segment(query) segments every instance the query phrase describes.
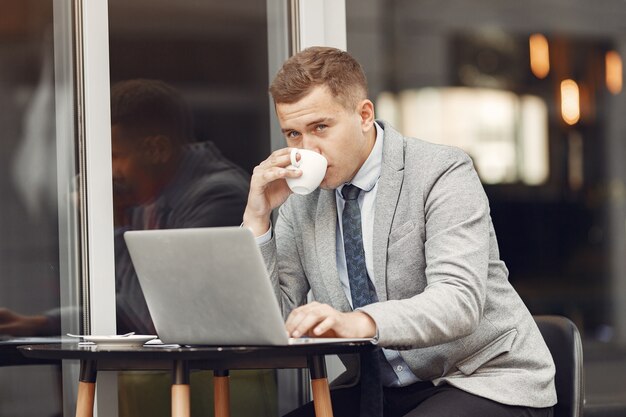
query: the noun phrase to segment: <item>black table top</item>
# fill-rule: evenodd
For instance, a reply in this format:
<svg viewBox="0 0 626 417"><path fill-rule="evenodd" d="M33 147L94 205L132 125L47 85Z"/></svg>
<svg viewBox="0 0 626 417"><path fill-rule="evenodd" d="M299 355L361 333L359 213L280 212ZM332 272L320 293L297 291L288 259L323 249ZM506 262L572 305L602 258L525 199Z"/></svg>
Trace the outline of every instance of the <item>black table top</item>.
<svg viewBox="0 0 626 417"><path fill-rule="evenodd" d="M201 369L256 369L279 368L299 368L307 366L307 358L322 355L354 353L373 350L376 346L368 342L346 342L327 344L304 344L288 346L201 346L179 347L146 346L138 347L117 347L111 348L74 343L51 344L18 346L18 350L26 357L51 360L72 359L98 361L98 369L150 369L167 367L174 361L180 360L189 361L192 368Z"/></svg>
<svg viewBox="0 0 626 417"><path fill-rule="evenodd" d="M28 344L43 344L58 343L62 341L61 337L9 338L8 337L0 339L0 367L5 366L39 365L54 364L60 364L60 360L54 359L30 358L24 356L17 348L18 346Z"/></svg>

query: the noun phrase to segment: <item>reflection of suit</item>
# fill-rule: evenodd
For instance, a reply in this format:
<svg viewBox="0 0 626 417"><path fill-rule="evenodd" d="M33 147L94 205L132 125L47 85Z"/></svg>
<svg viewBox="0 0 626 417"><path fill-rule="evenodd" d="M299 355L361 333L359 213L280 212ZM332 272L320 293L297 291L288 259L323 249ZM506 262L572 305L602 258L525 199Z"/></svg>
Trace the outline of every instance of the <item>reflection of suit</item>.
<svg viewBox="0 0 626 417"><path fill-rule="evenodd" d="M184 150L179 170L174 178L150 207L150 216L155 222L150 228L165 229L199 227L232 226L240 224L247 199L249 178L243 170L223 157L217 148L210 142L188 144ZM143 294L123 238L123 233L127 230L140 230L146 228L147 207L139 206L132 209L130 213L130 225L116 230L115 241L117 320L118 333L132 331L145 334L156 334Z"/></svg>
<svg viewBox="0 0 626 417"><path fill-rule="evenodd" d="M461 389L505 404L544 407L555 404L554 366L549 352L530 314L508 281L508 272L499 254L486 196L469 158L459 150L404 137L383 122L379 122L384 129L383 162L376 200L373 241L374 281L380 302L362 308L377 322L381 346L400 350L403 358L418 378L453 385ZM306 303L306 294L310 288L316 300L347 312L351 308L339 281L336 265L336 244L337 216L334 190L319 190L307 196L292 195L280 209L273 239L261 247L285 316L296 306ZM358 377L353 358L344 358L348 370L339 378L343 384L355 383Z"/></svg>

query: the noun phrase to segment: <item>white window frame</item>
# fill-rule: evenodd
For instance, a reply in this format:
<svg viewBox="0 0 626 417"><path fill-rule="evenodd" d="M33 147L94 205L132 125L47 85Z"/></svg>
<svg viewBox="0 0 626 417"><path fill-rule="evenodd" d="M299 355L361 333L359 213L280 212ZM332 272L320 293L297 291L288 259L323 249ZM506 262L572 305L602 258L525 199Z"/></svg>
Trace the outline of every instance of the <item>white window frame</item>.
<svg viewBox="0 0 626 417"><path fill-rule="evenodd" d="M304 49L310 46L326 46L335 47L343 50L347 50L346 13L346 9L345 0L296 0L299 13L299 43L300 50Z"/></svg>
<svg viewBox="0 0 626 417"><path fill-rule="evenodd" d="M78 128L79 141L84 146L79 157L81 165L81 211L84 215L83 219L82 250L83 314L85 318L83 331L92 334L115 334L116 330L113 209L112 186L110 107L109 47L108 24L108 0L75 0L76 48L76 60ZM117 372L99 372L94 409L94 415L118 417L117 383Z"/></svg>

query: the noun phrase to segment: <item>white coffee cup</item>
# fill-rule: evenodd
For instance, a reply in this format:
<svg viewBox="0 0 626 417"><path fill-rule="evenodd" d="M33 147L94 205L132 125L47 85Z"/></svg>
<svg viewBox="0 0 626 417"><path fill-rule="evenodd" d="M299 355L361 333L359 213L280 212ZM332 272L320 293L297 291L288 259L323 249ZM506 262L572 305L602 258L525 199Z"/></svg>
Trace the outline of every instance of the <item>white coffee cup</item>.
<svg viewBox="0 0 626 417"><path fill-rule="evenodd" d="M320 185L325 175L327 167L327 161L325 157L318 153L310 150L293 148L290 155L291 165L286 168L289 169L297 168L302 171L302 175L297 178L287 178L286 180L290 188L294 193L304 195L311 193ZM296 160L299 153L300 159Z"/></svg>

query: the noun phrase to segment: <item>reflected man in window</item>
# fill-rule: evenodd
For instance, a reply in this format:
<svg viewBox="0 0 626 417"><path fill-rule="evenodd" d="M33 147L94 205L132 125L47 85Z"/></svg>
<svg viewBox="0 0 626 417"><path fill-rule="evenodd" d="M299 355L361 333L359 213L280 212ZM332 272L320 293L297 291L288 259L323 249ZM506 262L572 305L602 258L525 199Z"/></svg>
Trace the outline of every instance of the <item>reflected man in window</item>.
<svg viewBox="0 0 626 417"><path fill-rule="evenodd" d="M112 88L111 101L112 141L112 161L114 204L117 320L117 331L121 334L132 331L141 334L156 334L148 309L123 238L123 232L132 230L224 226L239 225L247 197L249 177L242 169L224 157L212 142L193 142L191 113L178 91L161 81L137 79L120 82ZM60 334L61 314L75 314L75 309L56 310L40 315L23 315L0 307L0 335L23 336Z"/></svg>
<svg viewBox="0 0 626 417"><path fill-rule="evenodd" d="M145 334L156 334L123 238L123 233L128 230L182 228L239 225L247 198L249 177L240 167L223 157L212 142L190 142L193 137L190 111L179 93L163 81L138 79L120 82L113 86L111 95L112 159L114 202L117 314L117 329L120 334L130 331Z"/></svg>
<svg viewBox="0 0 626 417"><path fill-rule="evenodd" d="M156 334L148 309L123 238L123 233L128 230L231 226L240 224L248 193L249 177L240 167L223 157L212 142L193 142L191 114L180 94L170 86L160 81L139 79L120 82L113 86L111 96L112 152L112 168L114 201L117 331L121 334L131 331L142 334ZM155 417L168 414L170 407L162 393L167 391L172 376L168 373L133 373L120 374L120 416L150 415ZM246 402L237 406L240 415L251 415L252 411L259 416L275 415L275 383L272 371L241 371L230 374L232 391L245 394ZM192 378L193 386L203 392L211 392L212 372L196 372ZM204 395L195 396L191 407L203 415L209 414L211 407ZM271 393L265 398L263 393Z"/></svg>

